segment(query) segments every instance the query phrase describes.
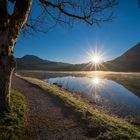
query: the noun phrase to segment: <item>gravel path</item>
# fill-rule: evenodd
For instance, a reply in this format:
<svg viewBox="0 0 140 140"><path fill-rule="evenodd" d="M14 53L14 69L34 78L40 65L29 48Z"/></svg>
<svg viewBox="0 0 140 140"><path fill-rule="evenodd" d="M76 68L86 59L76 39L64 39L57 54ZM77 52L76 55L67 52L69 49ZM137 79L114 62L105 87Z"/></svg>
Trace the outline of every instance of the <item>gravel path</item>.
<svg viewBox="0 0 140 140"><path fill-rule="evenodd" d="M82 123L79 123L76 115L72 111L71 109L67 107L59 100L50 96L47 92L42 90L27 82L17 77L13 77L13 87L20 90L24 95L26 97L28 110L27 111L27 131L26 136L22 139L33 140L88 140L92 138L88 138L87 131L83 126L82 128Z"/></svg>

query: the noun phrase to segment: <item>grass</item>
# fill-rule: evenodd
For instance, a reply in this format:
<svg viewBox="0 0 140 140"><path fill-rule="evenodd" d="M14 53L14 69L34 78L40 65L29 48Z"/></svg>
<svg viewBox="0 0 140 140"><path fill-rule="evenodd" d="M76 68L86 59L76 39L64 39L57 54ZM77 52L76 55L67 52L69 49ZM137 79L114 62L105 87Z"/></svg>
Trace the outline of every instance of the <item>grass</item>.
<svg viewBox="0 0 140 140"><path fill-rule="evenodd" d="M10 108L8 112L1 116L0 117L0 140L19 140L19 137L22 136L25 131L24 123L25 117L25 100L23 96L20 92L16 90L12 90L11 95L11 101Z"/></svg>
<svg viewBox="0 0 140 140"><path fill-rule="evenodd" d="M88 129L93 133L99 137L96 138L119 140L121 139L126 140L136 140L140 139L140 128L137 126L131 124L125 120L117 117L116 116L112 116L102 111L90 106L87 102L83 101L82 99L75 95L54 85L51 85L40 80L32 78L23 77L19 76L23 79L46 91L53 96L57 97L63 101L66 105L72 107L77 114L79 114L79 119L81 119L85 122Z"/></svg>

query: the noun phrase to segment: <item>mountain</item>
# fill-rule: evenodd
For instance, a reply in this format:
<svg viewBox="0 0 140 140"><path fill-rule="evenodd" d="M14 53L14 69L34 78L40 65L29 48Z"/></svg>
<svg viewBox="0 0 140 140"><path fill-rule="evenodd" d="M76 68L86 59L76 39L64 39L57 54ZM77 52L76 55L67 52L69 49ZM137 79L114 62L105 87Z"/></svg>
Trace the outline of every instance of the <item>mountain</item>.
<svg viewBox="0 0 140 140"><path fill-rule="evenodd" d="M137 44L133 47L120 56L115 59L111 61L106 62L105 65L107 68L107 69L115 71L136 71L134 72L140 71L140 43Z"/></svg>
<svg viewBox="0 0 140 140"><path fill-rule="evenodd" d="M26 55L21 58L17 58L17 62L23 63L26 64L35 64L47 62L51 62L50 61L44 60L36 56L32 55Z"/></svg>
<svg viewBox="0 0 140 140"><path fill-rule="evenodd" d="M68 68L66 67L69 67L73 65L71 64L59 62L56 62L52 61L44 60L36 56L32 55L26 55L21 58L18 58L16 59L17 63L17 70L62 70L60 69L64 70Z"/></svg>
<svg viewBox="0 0 140 140"><path fill-rule="evenodd" d="M57 62L52 61L44 60L36 56L32 55L25 55L25 56L21 58L17 58L17 70L41 70L64 71L84 71L93 70L95 69L93 64L91 62L82 64L71 64L67 63ZM140 72L140 43L139 43L134 46L134 47L130 49L120 56L115 59L111 61L104 62L101 67L96 69L98 70L107 71L119 71Z"/></svg>

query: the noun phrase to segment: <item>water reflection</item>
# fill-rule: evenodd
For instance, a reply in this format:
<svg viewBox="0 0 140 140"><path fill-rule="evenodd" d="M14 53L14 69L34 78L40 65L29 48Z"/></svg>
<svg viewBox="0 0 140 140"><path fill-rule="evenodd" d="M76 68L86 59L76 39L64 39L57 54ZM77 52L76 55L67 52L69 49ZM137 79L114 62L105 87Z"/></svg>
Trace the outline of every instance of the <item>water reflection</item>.
<svg viewBox="0 0 140 140"><path fill-rule="evenodd" d="M92 78L92 80L93 84L97 85L100 84L100 80L99 77L96 77Z"/></svg>
<svg viewBox="0 0 140 140"><path fill-rule="evenodd" d="M140 98L139 98L131 92L125 88L121 85L111 80L103 79L99 77L87 78L89 77L75 77L69 76L67 77L59 77L47 79L46 81L52 84L56 84L62 87L63 88L75 93L79 93L82 97L88 99L89 102L97 106L98 107L104 108L114 113L124 117L133 117L140 120Z"/></svg>

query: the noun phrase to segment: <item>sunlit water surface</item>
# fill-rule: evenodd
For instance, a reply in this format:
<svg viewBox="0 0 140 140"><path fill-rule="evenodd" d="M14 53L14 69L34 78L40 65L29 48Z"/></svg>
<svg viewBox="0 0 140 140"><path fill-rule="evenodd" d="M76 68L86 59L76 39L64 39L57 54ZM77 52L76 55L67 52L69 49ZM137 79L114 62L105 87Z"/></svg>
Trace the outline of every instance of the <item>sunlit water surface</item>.
<svg viewBox="0 0 140 140"><path fill-rule="evenodd" d="M89 78L87 77L74 77L70 76L66 77L57 77L44 80L51 84L56 84L62 87L63 88L68 90L76 94L76 93L82 95L82 97L88 99L89 102L94 105L98 107L106 109L113 113L123 117L132 118L132 117L140 121L140 98L134 94L130 91L125 88L121 85L111 80L103 79L102 79L98 77Z"/></svg>

